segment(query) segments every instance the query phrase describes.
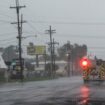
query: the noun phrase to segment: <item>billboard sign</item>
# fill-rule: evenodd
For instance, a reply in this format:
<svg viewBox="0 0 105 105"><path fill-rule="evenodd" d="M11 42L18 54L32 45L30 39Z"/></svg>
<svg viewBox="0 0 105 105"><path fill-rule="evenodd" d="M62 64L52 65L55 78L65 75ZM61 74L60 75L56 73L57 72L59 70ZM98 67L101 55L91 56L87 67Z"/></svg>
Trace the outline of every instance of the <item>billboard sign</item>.
<svg viewBox="0 0 105 105"><path fill-rule="evenodd" d="M42 55L46 53L46 46L40 45L36 45L38 46L28 46L27 49L27 54L30 55Z"/></svg>
<svg viewBox="0 0 105 105"><path fill-rule="evenodd" d="M27 54L30 55L35 55L35 46L28 46L27 49Z"/></svg>
<svg viewBox="0 0 105 105"><path fill-rule="evenodd" d="M35 54L37 54L41 55L45 54L46 50L46 46L35 46Z"/></svg>

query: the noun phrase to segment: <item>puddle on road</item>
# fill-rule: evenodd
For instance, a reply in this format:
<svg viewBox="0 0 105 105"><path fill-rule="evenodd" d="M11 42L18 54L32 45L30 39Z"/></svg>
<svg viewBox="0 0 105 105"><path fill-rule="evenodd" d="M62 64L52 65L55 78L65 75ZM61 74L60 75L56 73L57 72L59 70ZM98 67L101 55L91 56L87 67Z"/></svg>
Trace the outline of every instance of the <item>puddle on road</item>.
<svg viewBox="0 0 105 105"><path fill-rule="evenodd" d="M105 105L105 100L96 100L98 99L94 100L89 100L85 102L87 103L80 103L80 100L75 101L74 99L66 99L62 100L58 102L59 101L55 101L41 102L22 102L20 103L18 102L11 105Z"/></svg>
<svg viewBox="0 0 105 105"><path fill-rule="evenodd" d="M16 100L14 104L11 105L105 105L105 99L101 99L97 98L98 99L94 98L96 99L91 98L90 90L88 86L85 86L81 87L80 91L80 95L76 97L76 96L71 98L69 97L58 97L54 96L56 97L51 97L46 100L38 102L25 102L25 99L23 103L22 100L20 102L16 102Z"/></svg>

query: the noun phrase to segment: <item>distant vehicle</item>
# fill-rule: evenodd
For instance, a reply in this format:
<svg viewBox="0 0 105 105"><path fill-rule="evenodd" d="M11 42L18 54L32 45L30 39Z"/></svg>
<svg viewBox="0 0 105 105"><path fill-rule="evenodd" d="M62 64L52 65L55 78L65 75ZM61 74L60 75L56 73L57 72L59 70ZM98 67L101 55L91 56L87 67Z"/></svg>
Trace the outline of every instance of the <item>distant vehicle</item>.
<svg viewBox="0 0 105 105"><path fill-rule="evenodd" d="M105 61L101 60L102 59L95 60L84 57L84 58L81 59L80 64L82 69L83 77L84 82L95 81L104 81L105 79Z"/></svg>

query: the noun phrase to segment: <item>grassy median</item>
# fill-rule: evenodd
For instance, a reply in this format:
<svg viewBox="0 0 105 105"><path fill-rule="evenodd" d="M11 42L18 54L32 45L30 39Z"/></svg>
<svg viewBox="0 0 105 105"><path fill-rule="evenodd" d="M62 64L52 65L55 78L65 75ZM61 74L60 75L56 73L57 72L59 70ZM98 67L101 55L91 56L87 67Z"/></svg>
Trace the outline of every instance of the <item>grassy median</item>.
<svg viewBox="0 0 105 105"><path fill-rule="evenodd" d="M32 77L28 78L24 78L23 80L19 79L9 79L8 83L15 82L26 82L37 81L41 81L50 80L57 79L57 77L52 77L54 78L50 77ZM0 79L0 83L5 83L8 82L4 79Z"/></svg>

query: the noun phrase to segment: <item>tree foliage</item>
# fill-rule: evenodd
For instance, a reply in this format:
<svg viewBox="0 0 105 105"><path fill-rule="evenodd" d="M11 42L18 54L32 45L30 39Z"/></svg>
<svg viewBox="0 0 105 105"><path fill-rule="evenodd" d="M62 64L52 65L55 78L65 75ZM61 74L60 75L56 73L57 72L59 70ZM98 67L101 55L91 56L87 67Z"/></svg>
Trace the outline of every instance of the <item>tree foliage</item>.
<svg viewBox="0 0 105 105"><path fill-rule="evenodd" d="M87 46L85 45L81 45L75 44L73 45L69 43L71 42L68 42L62 46L58 49L59 58L63 60L65 60L66 57L69 52L70 56L70 60L71 58L74 62L77 58L81 58L86 55L87 55Z"/></svg>
<svg viewBox="0 0 105 105"><path fill-rule="evenodd" d="M47 63L49 64L46 64L45 69L50 75L51 71L51 63ZM59 67L56 63L55 65L53 64L52 69L54 73L56 71L60 68Z"/></svg>
<svg viewBox="0 0 105 105"><path fill-rule="evenodd" d="M18 57L17 51L18 53L18 51L16 46L11 45L11 46L8 47L4 49L3 56L2 54L4 61L7 61L12 62L13 59L17 59Z"/></svg>

